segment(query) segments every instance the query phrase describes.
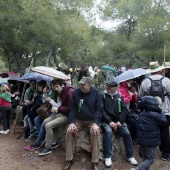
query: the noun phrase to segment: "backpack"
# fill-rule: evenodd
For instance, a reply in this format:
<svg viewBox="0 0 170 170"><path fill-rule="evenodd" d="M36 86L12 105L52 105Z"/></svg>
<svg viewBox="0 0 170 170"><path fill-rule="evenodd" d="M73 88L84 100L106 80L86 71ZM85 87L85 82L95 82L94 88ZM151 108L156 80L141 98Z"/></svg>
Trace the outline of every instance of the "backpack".
<svg viewBox="0 0 170 170"><path fill-rule="evenodd" d="M156 97L157 96L161 98L162 100L163 103L164 101L165 96L164 93L164 87L162 85L162 79L165 77L163 77L159 80L152 80L149 76L148 78L151 82L151 86L149 90L149 94L152 96Z"/></svg>

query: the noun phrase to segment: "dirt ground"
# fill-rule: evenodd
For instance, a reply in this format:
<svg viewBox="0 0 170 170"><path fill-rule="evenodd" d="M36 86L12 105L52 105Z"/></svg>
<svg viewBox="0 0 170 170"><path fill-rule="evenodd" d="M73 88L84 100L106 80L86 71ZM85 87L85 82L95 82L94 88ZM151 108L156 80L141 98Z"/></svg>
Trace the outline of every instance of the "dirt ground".
<svg viewBox="0 0 170 170"><path fill-rule="evenodd" d="M33 143L33 141L31 142L26 142L24 138L17 139L15 138L19 135L17 134L13 134L10 138L10 134L6 135L4 135L0 134L0 170L62 170L62 168L65 162L65 153L60 147L53 150L52 154L45 156L42 157L38 156L38 150L31 152L24 150L24 147ZM74 158L75 163L74 164L71 169L72 170L89 170L90 168L90 154L84 154L80 153L82 154L76 154ZM124 153L122 153L122 156L120 161L118 161L114 162L112 167L106 170L129 170L134 167L128 162L125 159ZM162 161L160 158L160 153L158 149L157 154L157 156L155 162L151 167L151 170L169 170L170 168L170 161ZM137 145L134 149L134 155L138 162L141 162L141 157L140 159L137 153L137 147L138 149ZM103 161L100 161L100 165L102 170L106 169L103 164ZM0 126L0 129L2 129L2 126Z"/></svg>

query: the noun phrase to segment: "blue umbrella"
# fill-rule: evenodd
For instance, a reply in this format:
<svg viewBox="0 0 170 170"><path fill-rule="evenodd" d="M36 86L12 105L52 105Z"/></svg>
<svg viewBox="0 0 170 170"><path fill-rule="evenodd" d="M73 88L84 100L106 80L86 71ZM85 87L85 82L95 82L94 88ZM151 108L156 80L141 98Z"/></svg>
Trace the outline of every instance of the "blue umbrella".
<svg viewBox="0 0 170 170"><path fill-rule="evenodd" d="M47 82L48 83L52 81L53 79L53 78L39 73L33 72L29 73L25 73L21 78L21 80L36 80L34 81L39 82L43 80Z"/></svg>
<svg viewBox="0 0 170 170"><path fill-rule="evenodd" d="M141 68L136 69L128 70L124 72L118 76L114 78L114 82L115 81L118 83L128 80L138 77L142 75L144 75L148 74L146 70Z"/></svg>

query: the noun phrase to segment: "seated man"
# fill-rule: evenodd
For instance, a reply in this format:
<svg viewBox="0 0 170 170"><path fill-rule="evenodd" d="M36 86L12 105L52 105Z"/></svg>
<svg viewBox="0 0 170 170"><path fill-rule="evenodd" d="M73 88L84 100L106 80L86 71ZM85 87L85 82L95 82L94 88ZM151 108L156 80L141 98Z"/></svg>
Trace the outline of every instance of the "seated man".
<svg viewBox="0 0 170 170"><path fill-rule="evenodd" d="M129 162L134 165L138 164L137 163L137 162L133 156L133 149L132 140L129 131L125 122L124 123L125 119L127 110L124 104L124 101L121 95L117 93L118 84L114 81L111 81L106 83L106 90L103 97L104 108L102 120L102 127L104 131L103 138L103 146L104 150L105 162L106 167L110 167L112 164L112 135L113 131L117 133L119 133L120 136L123 137L123 141L125 146L126 153L126 157Z"/></svg>
<svg viewBox="0 0 170 170"><path fill-rule="evenodd" d="M41 156L46 155L51 153L53 148L58 146L57 141L54 145L54 143L53 139L57 137L55 135L54 137L53 129L54 131L56 127L57 128L67 124L68 122L68 116L69 108L71 101L72 93L75 89L75 87L71 85L66 85L65 81L63 80L56 80L55 84L54 85L56 90L60 96L61 103L59 107L54 106L51 111L56 114L44 120L43 125L44 123L46 133L45 142L45 148L40 151L38 155Z"/></svg>
<svg viewBox="0 0 170 170"><path fill-rule="evenodd" d="M84 77L79 81L80 87L73 92L72 100L70 108L69 117L69 122L70 124L67 130L66 135L66 163L63 169L64 170L69 170L71 166L73 163L74 140L75 136L76 136L78 131L82 129L83 127L84 126L88 128L90 132L92 159L92 170L97 170L99 169L98 164L100 149L100 124L102 113L103 106L101 93L96 89L92 87L92 81L90 77Z"/></svg>

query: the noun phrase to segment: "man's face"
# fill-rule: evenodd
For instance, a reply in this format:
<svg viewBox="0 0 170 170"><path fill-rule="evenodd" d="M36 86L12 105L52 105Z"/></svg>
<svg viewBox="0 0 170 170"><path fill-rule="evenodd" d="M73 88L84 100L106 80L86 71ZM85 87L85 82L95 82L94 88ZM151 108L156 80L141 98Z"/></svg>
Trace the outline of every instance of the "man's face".
<svg viewBox="0 0 170 170"><path fill-rule="evenodd" d="M88 93L90 91L91 85L92 84L87 83L85 84L80 84L80 88L83 93Z"/></svg>
<svg viewBox="0 0 170 170"><path fill-rule="evenodd" d="M55 85L55 91L58 91L56 92L61 93L62 89L64 86L64 85L59 86L61 85Z"/></svg>
<svg viewBox="0 0 170 170"><path fill-rule="evenodd" d="M113 94L117 91L117 87L119 86L109 86L111 87L106 86L106 89L108 93Z"/></svg>
<svg viewBox="0 0 170 170"><path fill-rule="evenodd" d="M51 87L54 92L56 90L56 86L58 85L51 84Z"/></svg>
<svg viewBox="0 0 170 170"><path fill-rule="evenodd" d="M30 84L30 88L33 89L35 89L36 85L37 84L33 81L28 84Z"/></svg>

